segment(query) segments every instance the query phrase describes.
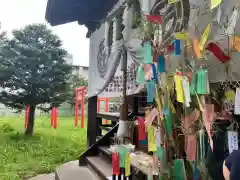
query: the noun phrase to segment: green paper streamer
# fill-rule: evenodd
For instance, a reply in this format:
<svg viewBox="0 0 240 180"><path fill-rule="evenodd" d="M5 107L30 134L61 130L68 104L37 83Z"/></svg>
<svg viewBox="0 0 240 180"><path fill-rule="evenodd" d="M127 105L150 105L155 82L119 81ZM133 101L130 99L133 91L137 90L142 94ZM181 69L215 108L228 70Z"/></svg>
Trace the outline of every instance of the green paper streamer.
<svg viewBox="0 0 240 180"><path fill-rule="evenodd" d="M164 161L164 157L166 153L164 147L160 146L161 147L157 147L157 151L158 159L161 161L159 162L163 162Z"/></svg>
<svg viewBox="0 0 240 180"><path fill-rule="evenodd" d="M183 164L184 166L183 161L182 159L176 159L175 161L174 159L173 172L173 180L184 180L184 176L183 173L184 169Z"/></svg>
<svg viewBox="0 0 240 180"><path fill-rule="evenodd" d="M192 77L192 81L190 87L190 91L191 95L195 95L196 89L197 73L195 72L193 72Z"/></svg>
<svg viewBox="0 0 240 180"><path fill-rule="evenodd" d="M121 147L119 150L120 160L120 168L125 168L125 164L126 154L128 151L129 150L125 147Z"/></svg>
<svg viewBox="0 0 240 180"><path fill-rule="evenodd" d="M197 73L197 84L196 88L197 86L196 91L197 93L203 95L207 94L207 70L203 69L201 71L200 69Z"/></svg>
<svg viewBox="0 0 240 180"><path fill-rule="evenodd" d="M168 136L171 136L172 134L173 129L172 128L172 121L173 115L171 110L170 109L169 107L168 114L169 115L165 116L165 120L166 128Z"/></svg>
<svg viewBox="0 0 240 180"><path fill-rule="evenodd" d="M152 45L148 42L144 42L143 47L143 53L142 51L143 55L142 54L143 58L143 63L146 64L152 64L153 62L152 47Z"/></svg>
<svg viewBox="0 0 240 180"><path fill-rule="evenodd" d="M144 74L144 70L142 66L140 66L138 67L137 76L137 82L141 84L144 84L145 83Z"/></svg>

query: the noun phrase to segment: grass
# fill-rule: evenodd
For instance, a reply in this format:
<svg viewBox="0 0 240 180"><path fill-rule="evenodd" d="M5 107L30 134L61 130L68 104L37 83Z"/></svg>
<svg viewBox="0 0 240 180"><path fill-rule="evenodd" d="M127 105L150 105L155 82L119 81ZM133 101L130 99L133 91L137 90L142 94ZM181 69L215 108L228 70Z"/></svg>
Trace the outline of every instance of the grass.
<svg viewBox="0 0 240 180"><path fill-rule="evenodd" d="M0 180L18 180L27 179L36 175L51 172L53 172L56 167L66 162L78 159L79 155L85 150L86 144L86 129L76 128L74 126L74 117L59 117L58 127L55 131L50 125L50 117L44 116L36 117L35 124L35 133L33 137L26 137L23 135L24 129L24 117L18 116L20 117L0 117Z"/></svg>

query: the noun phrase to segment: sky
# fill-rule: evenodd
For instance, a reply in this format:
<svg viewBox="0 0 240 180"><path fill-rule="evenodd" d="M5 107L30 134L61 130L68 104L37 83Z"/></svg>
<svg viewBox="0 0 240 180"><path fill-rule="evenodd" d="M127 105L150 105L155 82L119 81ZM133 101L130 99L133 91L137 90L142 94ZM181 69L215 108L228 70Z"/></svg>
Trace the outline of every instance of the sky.
<svg viewBox="0 0 240 180"><path fill-rule="evenodd" d="M10 32L14 29L18 29L23 27L28 24L37 23L47 23L45 19L45 15L47 0L0 0L0 21L2 25L1 30L5 31ZM73 55L73 64L77 65L88 66L89 64L89 39L86 38L87 29L85 26L81 26L76 22L75 22L53 27L48 26L53 30L54 33L58 35L63 42L64 47L69 53Z"/></svg>

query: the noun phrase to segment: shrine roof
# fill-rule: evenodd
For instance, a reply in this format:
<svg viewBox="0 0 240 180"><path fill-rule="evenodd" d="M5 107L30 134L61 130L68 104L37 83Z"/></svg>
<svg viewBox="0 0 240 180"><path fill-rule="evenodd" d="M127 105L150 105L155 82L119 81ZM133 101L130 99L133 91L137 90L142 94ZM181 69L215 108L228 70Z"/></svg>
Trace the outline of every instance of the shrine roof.
<svg viewBox="0 0 240 180"><path fill-rule="evenodd" d="M118 0L80 0L48 0L45 17L48 22L53 26L55 26L59 25L76 21L81 25L85 25L88 29L88 34L93 31L100 25L101 21L105 18L108 13L118 1Z"/></svg>

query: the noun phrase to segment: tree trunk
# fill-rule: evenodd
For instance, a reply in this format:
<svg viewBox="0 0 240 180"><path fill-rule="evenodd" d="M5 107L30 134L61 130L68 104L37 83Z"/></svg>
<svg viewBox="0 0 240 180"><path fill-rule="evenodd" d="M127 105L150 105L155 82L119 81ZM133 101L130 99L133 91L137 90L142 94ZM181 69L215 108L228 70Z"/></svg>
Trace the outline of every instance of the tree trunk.
<svg viewBox="0 0 240 180"><path fill-rule="evenodd" d="M25 135L29 135L32 136L34 131L34 124L35 112L36 106L34 105L30 105L29 116L28 123L25 133Z"/></svg>

